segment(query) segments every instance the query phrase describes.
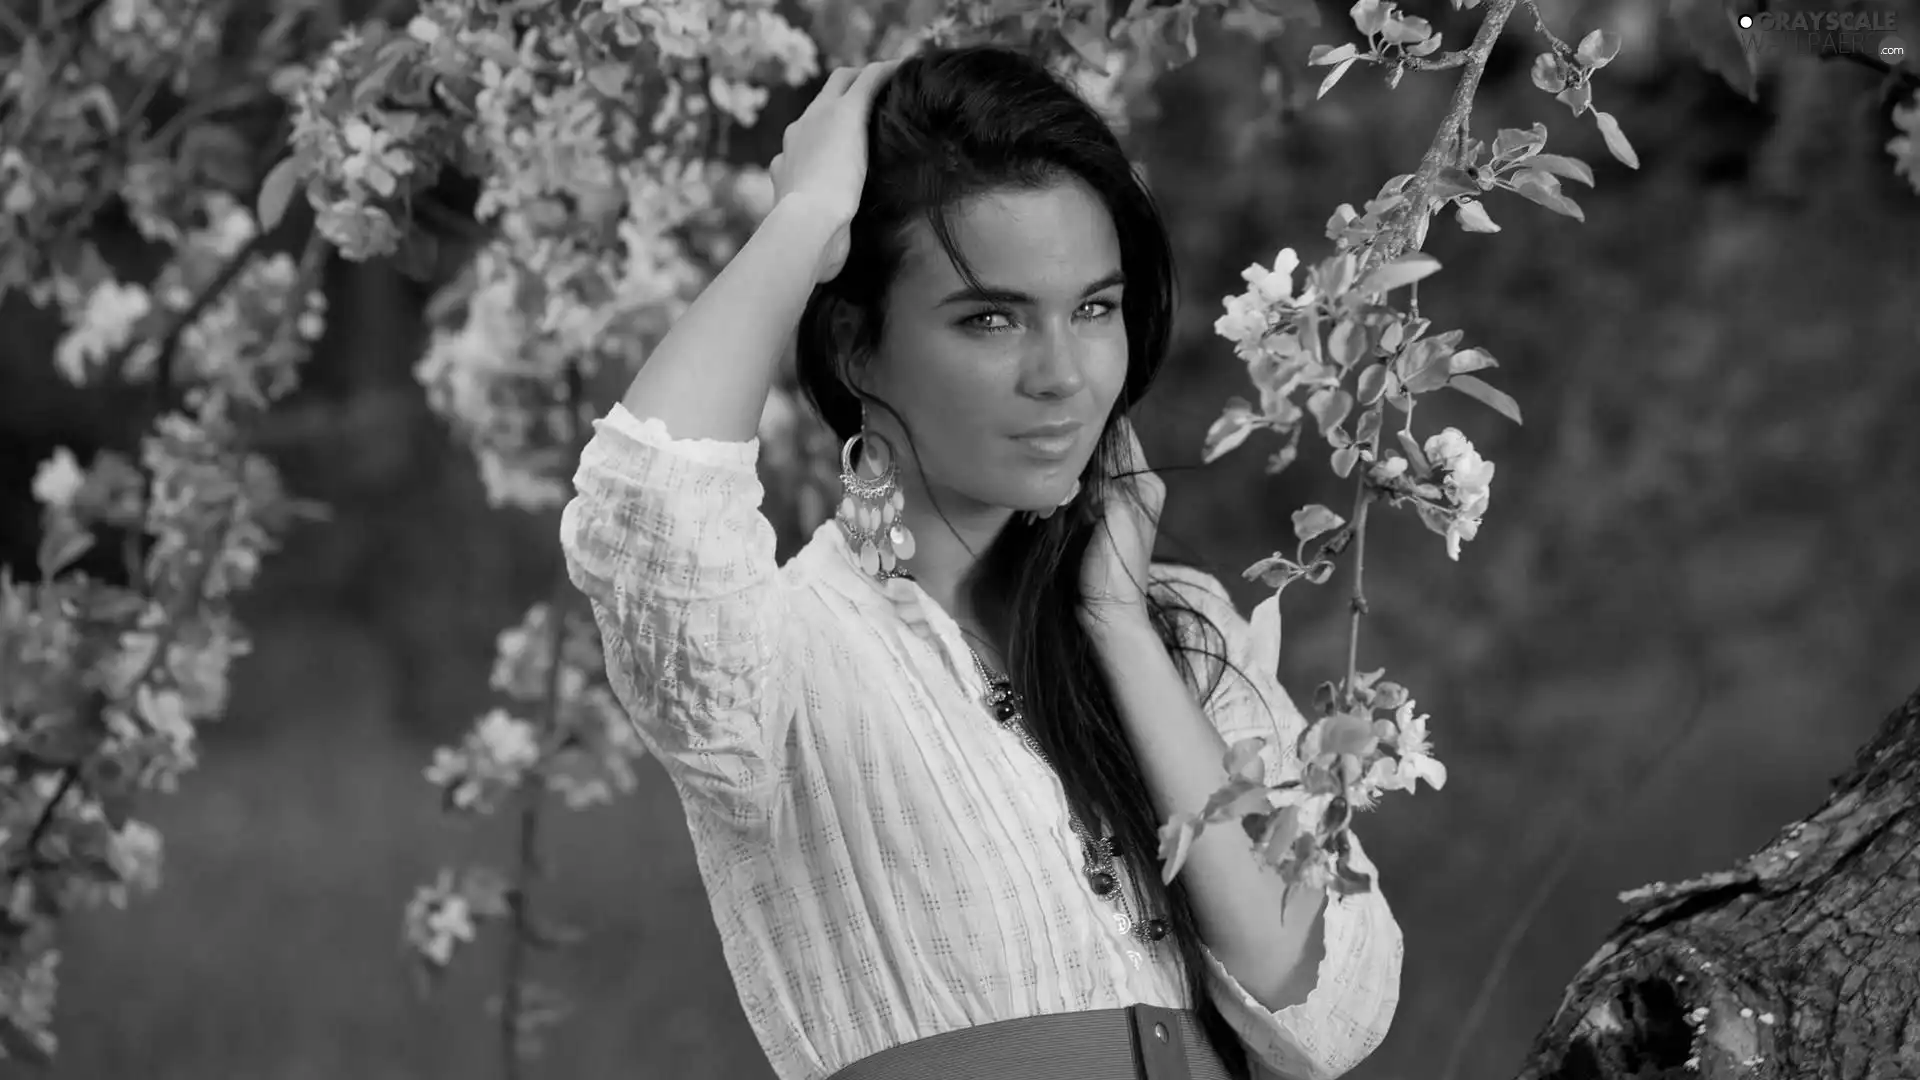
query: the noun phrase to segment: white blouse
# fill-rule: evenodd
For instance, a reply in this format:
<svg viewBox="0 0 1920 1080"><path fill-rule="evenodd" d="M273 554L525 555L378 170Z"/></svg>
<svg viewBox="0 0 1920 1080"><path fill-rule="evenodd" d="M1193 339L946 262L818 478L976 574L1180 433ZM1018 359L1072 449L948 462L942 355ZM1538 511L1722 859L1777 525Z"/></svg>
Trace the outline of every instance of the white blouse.
<svg viewBox="0 0 1920 1080"><path fill-rule="evenodd" d="M780 1080L816 1080L894 1045L974 1025L1049 1013L1144 1004L1191 1009L1170 941L1148 949L1116 925L1115 907L1088 888L1062 788L1051 770L985 711L982 685L955 622L911 580L878 583L861 572L831 520L784 566L775 565L773 528L759 511L758 444L672 439L664 425L615 407L583 452L561 537L573 582L593 601L613 689L678 788L723 947L746 1016ZM1337 1077L1362 1061L1384 1038L1398 1000L1403 936L1380 891L1328 901L1318 981L1305 1002L1274 1012L1254 1000L1209 952L1214 999L1257 1063L1273 1074L1303 1080ZM1227 742L1267 735L1270 783L1285 775L1302 718L1263 662L1245 654L1249 627L1216 579L1185 569L1156 566L1156 579L1175 586L1226 635L1230 656L1253 682L1228 673L1206 707Z"/></svg>

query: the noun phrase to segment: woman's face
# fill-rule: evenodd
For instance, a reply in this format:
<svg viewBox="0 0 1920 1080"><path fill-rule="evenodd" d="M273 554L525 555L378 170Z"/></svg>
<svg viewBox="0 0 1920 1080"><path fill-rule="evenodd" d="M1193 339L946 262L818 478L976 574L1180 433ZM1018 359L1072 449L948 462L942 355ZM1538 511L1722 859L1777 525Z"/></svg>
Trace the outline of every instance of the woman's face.
<svg viewBox="0 0 1920 1080"><path fill-rule="evenodd" d="M913 222L902 264L888 293L882 334L874 355L854 376L861 387L896 409L914 435L910 444L884 409L870 409L868 421L901 456L900 483L918 488L922 470L942 510L952 515L987 508L1045 511L1068 495L1094 451L1126 376L1129 349L1122 313L1121 254L1112 218L1096 194L1081 181L1064 181L1045 189L990 192L960 205L950 217L953 240L986 292L972 292L924 221Z"/></svg>

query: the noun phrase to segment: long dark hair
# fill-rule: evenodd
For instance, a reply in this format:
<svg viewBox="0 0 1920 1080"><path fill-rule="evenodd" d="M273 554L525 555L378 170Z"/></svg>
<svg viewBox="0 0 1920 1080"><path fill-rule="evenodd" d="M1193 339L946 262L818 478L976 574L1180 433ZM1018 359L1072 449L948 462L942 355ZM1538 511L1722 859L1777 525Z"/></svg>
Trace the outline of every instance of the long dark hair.
<svg viewBox="0 0 1920 1080"><path fill-rule="evenodd" d="M1172 248L1159 211L1110 128L1072 89L1029 57L1000 47L926 50L901 64L878 93L870 117L868 171L843 272L814 292L799 323L798 372L803 389L830 428L844 441L861 429L863 401L894 412L887 404L854 389L848 370L880 340L886 292L900 265L911 224L924 220L968 284L979 285L955 244L947 216L963 200L994 190L1036 190L1076 178L1097 193L1114 220L1126 283L1121 306L1130 354L1123 387L1073 503L1044 522L1013 520L982 554L968 586L1006 616L1008 675L1024 699L1034 737L1059 775L1070 804L1089 823L1105 821L1130 872L1137 912L1164 914L1204 1031L1236 1074L1245 1074L1245 1050L1210 999L1200 934L1184 880L1161 884L1155 806L1082 623L1078 567L1099 526L1099 508L1120 489L1110 479L1125 450L1115 422L1146 394L1167 354L1175 299ZM1226 666L1218 629L1178 596L1154 589L1149 598L1154 624L1171 651L1203 654L1221 661L1203 694L1211 694Z"/></svg>

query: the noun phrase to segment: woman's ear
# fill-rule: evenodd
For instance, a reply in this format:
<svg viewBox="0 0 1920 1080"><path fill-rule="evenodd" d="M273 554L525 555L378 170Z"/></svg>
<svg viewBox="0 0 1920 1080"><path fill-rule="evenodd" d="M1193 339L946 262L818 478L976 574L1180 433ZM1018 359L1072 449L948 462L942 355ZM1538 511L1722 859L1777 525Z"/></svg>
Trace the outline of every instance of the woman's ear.
<svg viewBox="0 0 1920 1080"><path fill-rule="evenodd" d="M868 333L867 316L858 306L842 298L836 297L829 301L827 316L827 328L842 381L852 387L859 388L859 378L872 351Z"/></svg>

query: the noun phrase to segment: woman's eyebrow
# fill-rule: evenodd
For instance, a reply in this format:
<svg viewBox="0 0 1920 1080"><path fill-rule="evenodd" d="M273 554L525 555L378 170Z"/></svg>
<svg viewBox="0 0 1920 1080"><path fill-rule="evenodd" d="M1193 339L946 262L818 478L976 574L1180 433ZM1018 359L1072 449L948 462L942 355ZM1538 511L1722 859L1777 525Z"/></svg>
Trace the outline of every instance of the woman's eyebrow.
<svg viewBox="0 0 1920 1080"><path fill-rule="evenodd" d="M1037 302L1031 295L1016 290L987 285L980 289L964 286L939 300L935 306L942 306L962 302L984 302L1008 305L1030 305ZM1080 294L1083 298L1107 289L1124 284L1124 274L1115 270L1103 276L1085 287Z"/></svg>

